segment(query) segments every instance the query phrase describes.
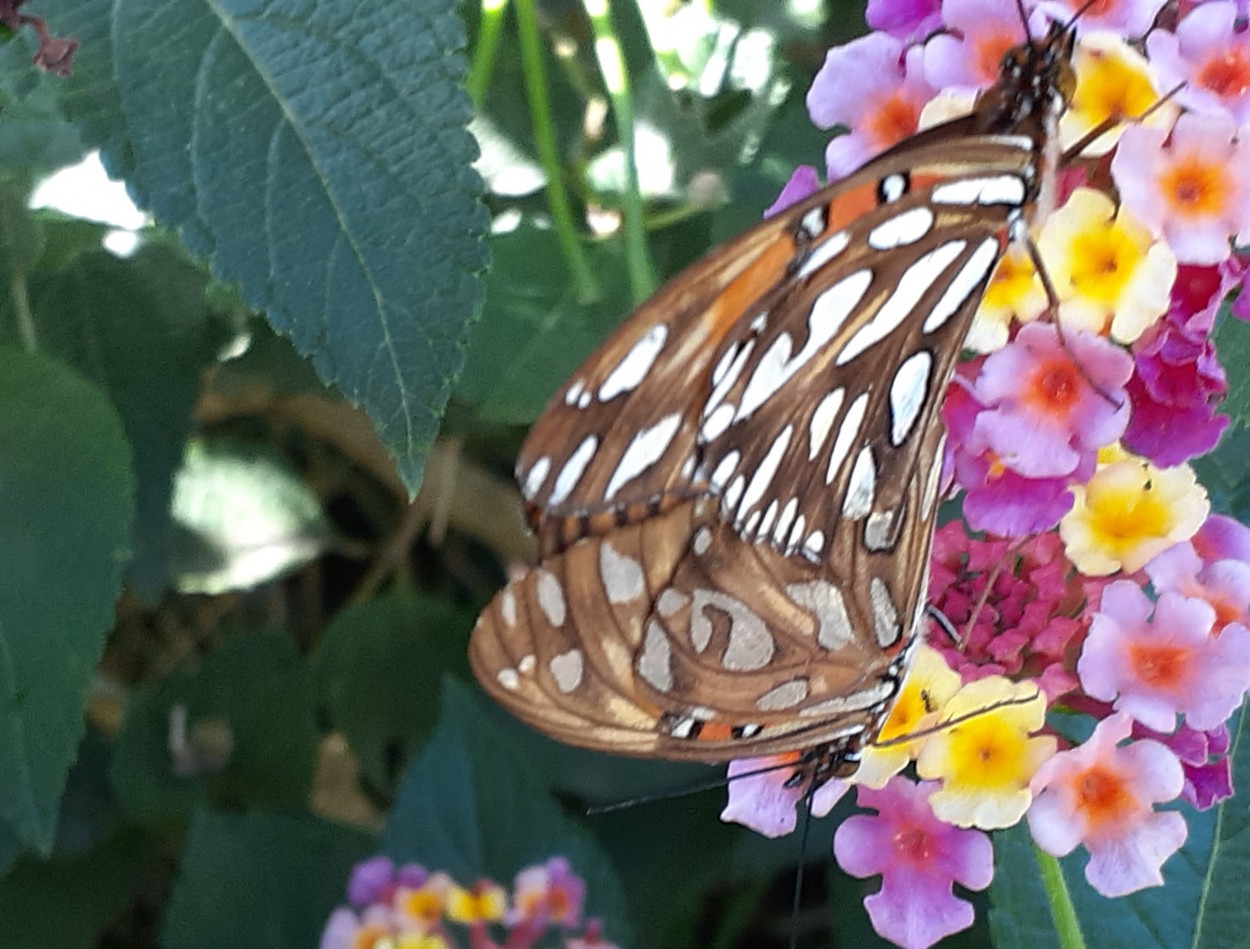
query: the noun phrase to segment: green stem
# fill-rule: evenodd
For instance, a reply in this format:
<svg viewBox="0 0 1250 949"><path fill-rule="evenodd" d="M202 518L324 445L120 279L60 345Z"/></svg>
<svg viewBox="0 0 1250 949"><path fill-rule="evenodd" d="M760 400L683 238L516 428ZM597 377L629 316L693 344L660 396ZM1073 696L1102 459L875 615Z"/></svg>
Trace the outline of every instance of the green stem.
<svg viewBox="0 0 1250 949"><path fill-rule="evenodd" d="M17 325L24 348L29 352L34 352L38 350L38 339L33 314L30 308L28 290L24 272L15 269L11 277L10 286L10 294L16 317Z"/></svg>
<svg viewBox="0 0 1250 949"><path fill-rule="evenodd" d="M626 177L623 201L626 260L634 302L639 303L651 295L656 287L656 277L646 238L644 208L639 185L635 135L634 109L628 74L606 0L583 0L583 5L590 20L595 39L595 51L602 79L611 99L618 134L624 155Z"/></svg>
<svg viewBox="0 0 1250 949"><path fill-rule="evenodd" d="M1052 917L1061 949L1084 949L1085 944L1076 913L1065 881L1058 860L1034 845L1034 851L1042 880L1050 905Z"/></svg>
<svg viewBox="0 0 1250 949"><path fill-rule="evenodd" d="M571 271L578 298L582 303L598 299L599 289L579 238L558 157L543 59L543 52L533 0L515 0L519 42L537 151L547 178L547 198L556 233Z"/></svg>
<svg viewBox="0 0 1250 949"><path fill-rule="evenodd" d="M498 48L508 0L482 0L478 39L466 83L466 88L472 100L475 110L480 110L497 57Z"/></svg>

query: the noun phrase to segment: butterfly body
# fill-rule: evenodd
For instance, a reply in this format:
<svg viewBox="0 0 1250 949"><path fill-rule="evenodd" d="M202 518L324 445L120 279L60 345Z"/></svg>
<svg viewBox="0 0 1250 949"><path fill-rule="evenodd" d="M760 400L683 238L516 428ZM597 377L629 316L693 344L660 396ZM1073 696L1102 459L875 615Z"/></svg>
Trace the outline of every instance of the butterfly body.
<svg viewBox="0 0 1250 949"><path fill-rule="evenodd" d="M479 619L469 650L475 673L488 692L522 720L561 741L615 753L713 762L790 751L802 752L815 781L854 770L860 748L876 735L896 696L921 625L942 452L941 400L984 288L1009 241L1022 231L1054 171L1054 127L1070 89L1071 36L1058 29L1009 53L998 85L984 95L974 114L914 136L847 177L753 228L681 273L631 315L558 392L522 447L516 470L539 543L539 565L501 591Z"/></svg>

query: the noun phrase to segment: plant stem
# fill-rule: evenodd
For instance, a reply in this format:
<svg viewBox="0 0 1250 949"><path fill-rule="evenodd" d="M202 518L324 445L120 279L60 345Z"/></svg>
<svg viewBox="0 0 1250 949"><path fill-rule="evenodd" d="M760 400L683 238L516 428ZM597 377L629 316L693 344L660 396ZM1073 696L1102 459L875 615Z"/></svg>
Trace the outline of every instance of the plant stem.
<svg viewBox="0 0 1250 949"><path fill-rule="evenodd" d="M543 52L533 0L515 0L519 42L537 151L547 178L547 197L556 232L576 286L578 300L584 303L598 299L599 289L579 238L558 157L543 59Z"/></svg>
<svg viewBox="0 0 1250 949"><path fill-rule="evenodd" d="M471 98L475 110L480 110L497 57L498 46L508 2L508 0L482 0L478 38L466 83L466 88Z"/></svg>
<svg viewBox="0 0 1250 949"><path fill-rule="evenodd" d="M38 350L38 337L32 312L30 308L28 290L25 273L15 268L10 280L10 295L16 317L17 325L23 346L27 352L34 352Z"/></svg>
<svg viewBox="0 0 1250 949"><path fill-rule="evenodd" d="M583 5L590 20L595 38L595 50L600 72L612 103L618 134L623 151L626 176L623 201L626 260L634 302L639 303L651 295L656 285L656 277L646 238L643 204L639 185L632 94L627 71L606 0L583 0Z"/></svg>
<svg viewBox="0 0 1250 949"><path fill-rule="evenodd" d="M1058 860L1040 849L1034 843L1034 852L1039 868L1043 884L1047 894L1056 931L1061 949L1085 949L1085 944L1076 913L1065 881Z"/></svg>

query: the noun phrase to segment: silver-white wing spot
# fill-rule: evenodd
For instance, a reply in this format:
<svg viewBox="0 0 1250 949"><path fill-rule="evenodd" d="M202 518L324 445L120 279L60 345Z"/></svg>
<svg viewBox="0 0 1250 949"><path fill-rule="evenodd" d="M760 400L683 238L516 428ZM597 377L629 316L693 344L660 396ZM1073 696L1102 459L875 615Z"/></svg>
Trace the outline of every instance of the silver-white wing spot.
<svg viewBox="0 0 1250 949"><path fill-rule="evenodd" d="M656 603L657 610L661 616L666 618L671 617L690 602L690 597L681 591L668 587L660 595Z"/></svg>
<svg viewBox="0 0 1250 949"><path fill-rule="evenodd" d="M822 449L843 402L845 397L845 388L838 388L823 397L813 412L809 425L809 448L808 461L814 460Z"/></svg>
<svg viewBox="0 0 1250 949"><path fill-rule="evenodd" d="M798 509L798 497L792 497L781 511L780 515L773 531L773 542L775 546L783 546L786 542Z"/></svg>
<svg viewBox="0 0 1250 949"><path fill-rule="evenodd" d="M931 513L937 496L944 459L945 436L943 435L938 444L925 486L921 509L921 516L927 520Z"/></svg>
<svg viewBox="0 0 1250 949"><path fill-rule="evenodd" d="M508 627L515 626L517 618L516 603L515 596L511 587L507 587L500 596L499 601L499 612L505 623Z"/></svg>
<svg viewBox="0 0 1250 949"><path fill-rule="evenodd" d="M870 390L865 390L849 406L843 418L831 452L825 479L825 484L832 484L841 472L842 466L851 448L857 437L866 412Z"/></svg>
<svg viewBox="0 0 1250 949"><path fill-rule="evenodd" d="M812 360L833 338L860 301L872 282L872 273L867 270L860 270L847 276L822 293L813 304L807 320L808 336L801 350L791 358L793 340L789 333L780 333L759 361L742 394L734 421L746 419L770 398L808 362Z"/></svg>
<svg viewBox="0 0 1250 949"><path fill-rule="evenodd" d="M644 636L643 647L638 659L636 668L640 676L654 688L665 693L671 691L673 684L671 662L672 658L671 645L662 628L654 621L650 621L647 626Z"/></svg>
<svg viewBox="0 0 1250 949"><path fill-rule="evenodd" d="M532 653L528 653L521 658L516 667L520 673L527 675L533 672L536 666L536 656Z"/></svg>
<svg viewBox="0 0 1250 949"><path fill-rule="evenodd" d="M809 535L804 543L804 549L813 555L819 556L823 549L825 541L825 536L822 530L816 530Z"/></svg>
<svg viewBox="0 0 1250 949"><path fill-rule="evenodd" d="M873 511L869 516L864 529L864 543L869 550L878 552L887 550L893 547L897 539L897 533L895 529L898 524L897 516L898 512L894 507L884 511Z"/></svg>
<svg viewBox="0 0 1250 949"><path fill-rule="evenodd" d="M964 179L934 187L930 193L931 200L936 204L979 205L1001 204L1017 207L1023 206L1026 198L1025 182L1016 175L1005 174L999 176Z"/></svg>
<svg viewBox="0 0 1250 949"><path fill-rule="evenodd" d="M889 336L914 310L919 301L946 269L963 251L967 244L965 240L955 240L939 246L921 256L903 272L890 296L881 306L873 318L858 330L837 355L835 362L838 366L845 365L873 345Z"/></svg>
<svg viewBox="0 0 1250 949"><path fill-rule="evenodd" d="M800 226L809 238L816 239L822 234L827 225L827 207L823 204L819 204L805 213L800 220Z"/></svg>
<svg viewBox="0 0 1250 949"><path fill-rule="evenodd" d="M889 700L895 693L895 685L890 682L878 682L868 688L844 697L835 697L802 709L799 714L804 717L832 715L874 708ZM852 732L863 730L863 723L856 726L848 726Z"/></svg>
<svg viewBox="0 0 1250 949"><path fill-rule="evenodd" d="M896 371L890 389L891 421L891 441L894 446L900 446L909 436L927 396L933 358L927 350L919 350L903 362Z"/></svg>
<svg viewBox="0 0 1250 949"><path fill-rule="evenodd" d="M544 456L536 460L524 477L523 492L527 499L532 499L537 493L546 479L551 467L551 458Z"/></svg>
<svg viewBox="0 0 1250 949"><path fill-rule="evenodd" d="M849 234L845 231L839 231L817 245L813 248L800 267L798 273L798 278L806 278L834 258L841 254L849 244Z"/></svg>
<svg viewBox="0 0 1250 949"><path fill-rule="evenodd" d="M731 349L726 351L714 370L712 378L713 388L703 409L703 415L706 419L720 404L736 382L746 364L755 344L753 338L740 345L737 350Z"/></svg>
<svg viewBox="0 0 1250 949"><path fill-rule="evenodd" d="M713 619L708 615L709 608L727 615L730 622L728 640L722 660L726 668L735 671L751 671L767 665L775 652L775 642L764 621L737 598L717 590L697 589L693 593L690 618L691 643L697 653L701 653L707 648L714 631Z"/></svg>
<svg viewBox="0 0 1250 949"><path fill-rule="evenodd" d="M663 324L657 324L649 329L635 344L605 379L598 392L598 399L605 402L622 393L631 391L641 383L651 368L662 349L667 337L667 327Z"/></svg>
<svg viewBox="0 0 1250 949"><path fill-rule="evenodd" d="M745 475L740 474L729 486L724 493L723 497L724 501L724 509L729 510L737 508L739 500L742 495L746 485L746 480Z"/></svg>
<svg viewBox="0 0 1250 949"><path fill-rule="evenodd" d="M557 504L564 500L577 484L594 455L598 444L598 436L590 435L585 438L570 456L557 476L549 501L550 504Z"/></svg>
<svg viewBox="0 0 1250 949"><path fill-rule="evenodd" d="M547 570L539 569L537 572L536 589L539 607L549 623L555 627L562 627L565 621L567 612L563 590L560 580Z"/></svg>
<svg viewBox="0 0 1250 949"><path fill-rule="evenodd" d="M932 333L946 323L975 290L993 267L1001 254L1001 245L997 239L992 237L987 239L970 255L968 260L952 280L921 326L924 333Z"/></svg>
<svg viewBox="0 0 1250 949"><path fill-rule="evenodd" d="M884 648L891 646L899 637L901 630L898 611L885 581L878 577L873 577L870 582L869 595L873 616L875 635L879 644Z"/></svg>
<svg viewBox="0 0 1250 949"><path fill-rule="evenodd" d="M772 688L757 699L756 707L762 711L780 711L795 706L804 700L809 692L809 684L807 678L796 678Z"/></svg>
<svg viewBox="0 0 1250 949"><path fill-rule="evenodd" d="M721 404L705 418L699 435L704 442L710 441L720 436L726 430L734 420L735 410L734 406L730 404Z"/></svg>
<svg viewBox="0 0 1250 949"><path fill-rule="evenodd" d="M710 484L714 490L721 490L736 470L741 460L741 452L734 450L727 454L718 464L709 479Z"/></svg>
<svg viewBox="0 0 1250 949"><path fill-rule="evenodd" d="M631 557L621 554L614 549L608 541L604 540L600 546L599 555L601 576L609 602L615 604L627 603L640 597L645 591L644 574L641 564Z"/></svg>
<svg viewBox="0 0 1250 949"><path fill-rule="evenodd" d="M778 469L788 446L794 429L794 425L787 425L776 437L755 472L737 509L737 520L741 521L744 514L748 511L763 497Z"/></svg>
<svg viewBox="0 0 1250 949"><path fill-rule="evenodd" d="M610 501L624 485L635 478L662 457L680 426L681 418L680 413L674 413L659 420L653 425L638 431L623 455L610 479L604 497Z"/></svg>
<svg viewBox="0 0 1250 949"><path fill-rule="evenodd" d="M935 220L933 212L928 207L918 206L885 221L871 230L868 235L867 242L870 247L877 250L888 250L916 243L930 232Z"/></svg>
<svg viewBox="0 0 1250 949"><path fill-rule="evenodd" d="M582 680L584 669L584 658L581 649L573 649L553 657L547 665L556 683L558 689L563 693L568 694L577 688Z"/></svg>
<svg viewBox="0 0 1250 949"><path fill-rule="evenodd" d="M871 510L875 491L876 473L876 466L871 446L864 446L857 457L851 473L842 510L843 517L849 520L864 518Z"/></svg>
<svg viewBox="0 0 1250 949"><path fill-rule="evenodd" d="M787 585L785 591L796 604L814 614L818 621L817 642L826 649L837 650L851 643L854 633L852 623L842 594L836 586L826 581L821 580Z"/></svg>
<svg viewBox="0 0 1250 949"><path fill-rule="evenodd" d="M517 690L519 686L519 677L515 669L507 668L498 671L496 675L496 679L502 687L508 691L513 692Z"/></svg>

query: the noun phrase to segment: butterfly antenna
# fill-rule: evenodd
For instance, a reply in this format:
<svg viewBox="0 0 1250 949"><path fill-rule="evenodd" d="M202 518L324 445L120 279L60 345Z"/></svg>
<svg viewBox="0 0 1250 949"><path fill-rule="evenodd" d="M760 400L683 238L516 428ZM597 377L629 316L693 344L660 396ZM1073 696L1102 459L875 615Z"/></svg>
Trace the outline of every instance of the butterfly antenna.
<svg viewBox="0 0 1250 949"><path fill-rule="evenodd" d="M956 716L932 726L914 731L885 740L873 740L872 748L886 748L909 743L918 739L942 732L1002 708L1031 704L1044 694L1040 688L1030 695L999 700L988 705Z"/></svg>
<svg viewBox="0 0 1250 949"><path fill-rule="evenodd" d="M1024 0L1016 0L1016 6L1024 31L1025 37L1028 41L1032 39L1029 27L1028 18L1028 14L1024 5Z"/></svg>
<svg viewBox="0 0 1250 949"><path fill-rule="evenodd" d="M645 804L677 799L710 790L726 787L734 781L786 769L793 769L802 765L798 760L768 765L760 768L703 782L677 790L656 792L603 805L588 807L585 812L586 816L595 816L619 811Z"/></svg>
<svg viewBox="0 0 1250 949"><path fill-rule="evenodd" d="M958 647L962 645L962 641L954 625L942 610L930 603L925 603L925 611L937 624L946 634L954 646Z"/></svg>
<svg viewBox="0 0 1250 949"><path fill-rule="evenodd" d="M803 797L803 813L792 905L790 935L787 949L796 949L797 945L802 889L804 876L806 851L813 817L813 801L818 785L812 781Z"/></svg>

